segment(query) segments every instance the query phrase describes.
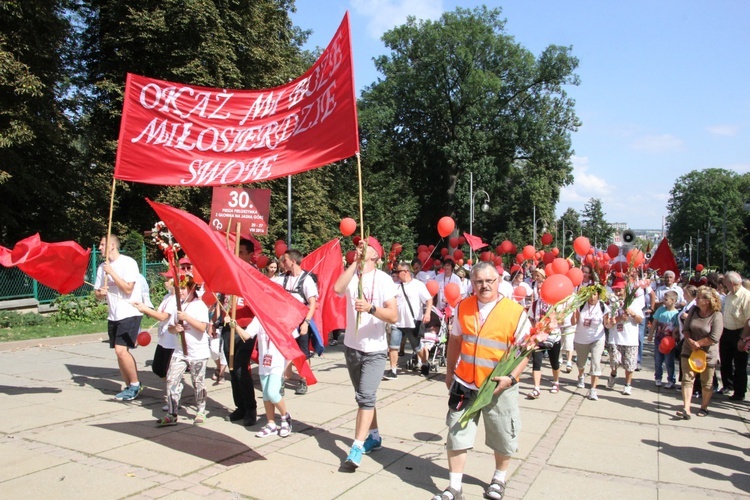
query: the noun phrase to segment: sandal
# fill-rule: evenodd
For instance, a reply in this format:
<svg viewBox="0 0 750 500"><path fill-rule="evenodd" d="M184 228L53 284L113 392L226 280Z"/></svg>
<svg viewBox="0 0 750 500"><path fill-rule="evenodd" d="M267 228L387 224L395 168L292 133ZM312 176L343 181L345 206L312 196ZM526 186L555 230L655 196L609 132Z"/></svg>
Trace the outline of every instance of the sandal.
<svg viewBox="0 0 750 500"><path fill-rule="evenodd" d="M206 417L205 413L197 413L194 419L194 425L201 425L205 423Z"/></svg>
<svg viewBox="0 0 750 500"><path fill-rule="evenodd" d="M539 390L536 388L535 387L532 391L527 394L527 399L537 399L539 398L541 394Z"/></svg>
<svg viewBox="0 0 750 500"><path fill-rule="evenodd" d="M567 363L565 369L565 373L570 373L572 370L572 365L571 363Z"/></svg>
<svg viewBox="0 0 750 500"><path fill-rule="evenodd" d="M178 419L177 415L175 415L167 414L167 415L157 421L157 427L173 426L178 424Z"/></svg>
<svg viewBox="0 0 750 500"><path fill-rule="evenodd" d="M449 487L441 493L432 497L432 500L463 500L462 490L456 490L450 487Z"/></svg>
<svg viewBox="0 0 750 500"><path fill-rule="evenodd" d="M559 392L559 382L554 382L550 391L553 394L555 394Z"/></svg>
<svg viewBox="0 0 750 500"><path fill-rule="evenodd" d="M709 415L709 413L708 409L701 408L697 413L697 416L700 417L704 417Z"/></svg>
<svg viewBox="0 0 750 500"><path fill-rule="evenodd" d="M493 479L491 483L488 487L484 494L484 498L489 499L496 500L500 500L504 497L505 482L495 479Z"/></svg>
<svg viewBox="0 0 750 500"><path fill-rule="evenodd" d="M676 412L676 416L679 418L686 420L690 420L691 418L691 414L683 410L679 410Z"/></svg>
<svg viewBox="0 0 750 500"><path fill-rule="evenodd" d="M267 424L258 432L255 435L255 437L262 438L277 434L278 430L278 429L275 425L271 426L270 424Z"/></svg>

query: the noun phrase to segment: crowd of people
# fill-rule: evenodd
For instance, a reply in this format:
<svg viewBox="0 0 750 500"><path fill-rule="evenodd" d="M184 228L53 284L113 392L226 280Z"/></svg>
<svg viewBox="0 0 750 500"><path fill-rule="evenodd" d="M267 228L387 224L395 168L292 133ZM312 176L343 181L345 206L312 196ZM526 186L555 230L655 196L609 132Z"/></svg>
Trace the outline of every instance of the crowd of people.
<svg viewBox="0 0 750 500"><path fill-rule="evenodd" d="M735 401L745 400L750 329L750 286L735 272L678 280L674 272L646 276L637 268L603 277L588 265L581 265L582 279L573 296L585 292L586 301L563 315L553 315L546 340L507 375L495 376L491 373L508 349L528 336L532 326L549 316L555 305L545 302L540 291L547 277L543 268L526 262L506 272L487 262L459 267L451 258L434 259L433 269L425 270L420 259L395 263L389 274L380 269L384 255L379 241L370 236L357 247L356 256L332 285L335 293L346 298L346 329L334 333L333 346L342 332L344 355L357 409L353 443L341 469L356 470L365 455L382 448L383 440L378 428L377 392L382 380L394 380L405 367L401 361L407 341L413 354L410 363L420 375L429 377L438 347L446 365L449 486L433 500L463 499L461 486L468 450L472 449L481 416L485 427L486 444L495 452L495 470L485 492L485 498L503 499L509 463L516 450L521 427L518 382L530 360L532 389L524 396L532 401L544 395L543 368L547 359L550 369L548 394L560 393L563 373L577 372L570 384L587 390L585 398L597 401L600 378L605 375L607 388L614 391L623 368L622 395L631 396L633 375L644 364L644 345L653 344L654 385L669 390L680 384L682 405L674 417L691 419L693 398L701 400L696 416L708 417L710 400L717 394ZM206 423L206 375L209 359L215 361L214 383L221 384L228 369L235 407L227 419L251 427L259 419L251 364L257 363L266 422L256 437L290 436L293 422L284 395L286 383L294 385L297 396L308 392L304 376L293 374L292 367L241 297L219 297L210 308L201 298L201 279L187 258L180 261L180 269L164 273L168 292L156 309L146 299L135 260L120 254L118 238L102 238L100 248L108 257L97 271L96 298L109 301L108 333L126 387L114 397L123 401L135 400L143 389L132 353L144 314L160 322L152 369L164 381L165 411L157 426L177 425L185 371L191 374L196 404L195 425ZM301 267L302 253L289 248L280 258L268 261L264 273L306 307L307 315L290 334L308 360L319 293L315 275ZM467 421L465 413L488 378L496 385L490 401ZM252 264L254 242L241 238L239 257ZM445 291L450 286L460 289L460 301L450 300ZM605 357L609 363L609 374L603 373ZM696 351L703 364L695 365Z"/></svg>

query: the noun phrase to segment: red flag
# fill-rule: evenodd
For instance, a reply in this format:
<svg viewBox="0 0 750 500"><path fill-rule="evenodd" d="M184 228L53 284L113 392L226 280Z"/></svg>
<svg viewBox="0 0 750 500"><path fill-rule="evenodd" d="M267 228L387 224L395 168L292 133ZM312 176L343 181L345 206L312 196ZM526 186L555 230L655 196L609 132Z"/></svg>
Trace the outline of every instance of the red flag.
<svg viewBox="0 0 750 500"><path fill-rule="evenodd" d="M480 237L469 234L464 231L464 236L471 249L475 251L484 247L488 246L488 243L483 242Z"/></svg>
<svg viewBox="0 0 750 500"><path fill-rule="evenodd" d="M666 237L659 244L648 265L648 269L656 270L658 275L663 275L664 271L671 270L679 277L680 272L672 251Z"/></svg>
<svg viewBox="0 0 750 500"><path fill-rule="evenodd" d="M208 88L168 82L131 74L127 76L114 176L118 179L160 185L215 186L231 184L242 184L282 177L326 165L355 155L359 150L359 142L348 11L331 42L315 63L304 75L289 83L275 88L251 91Z"/></svg>
<svg viewBox="0 0 750 500"><path fill-rule="evenodd" d="M43 284L57 291L61 294L67 294L80 287L84 284L84 277L88 268L90 249L85 250L75 242L69 241L54 243L46 243L41 241L38 233L17 242L13 250L0 246L0 264L6 267L16 266L25 273Z"/></svg>
<svg viewBox="0 0 750 500"><path fill-rule="evenodd" d="M314 317L316 323L319 327L325 346L328 342L328 333L336 329L346 329L346 297L340 297L334 292L333 288L337 278L344 272L340 239L333 239L312 252L302 260L301 266L304 270L315 273L318 278L318 293L317 306Z"/></svg>
<svg viewBox="0 0 750 500"><path fill-rule="evenodd" d="M174 236L210 289L242 297L246 306L257 316L266 332L285 358L293 360L299 372L307 381L308 385L316 383L305 356L298 347L291 334L301 323L307 312L307 308L258 270L235 255L226 248L224 236L212 230L205 222L189 213L146 199Z"/></svg>

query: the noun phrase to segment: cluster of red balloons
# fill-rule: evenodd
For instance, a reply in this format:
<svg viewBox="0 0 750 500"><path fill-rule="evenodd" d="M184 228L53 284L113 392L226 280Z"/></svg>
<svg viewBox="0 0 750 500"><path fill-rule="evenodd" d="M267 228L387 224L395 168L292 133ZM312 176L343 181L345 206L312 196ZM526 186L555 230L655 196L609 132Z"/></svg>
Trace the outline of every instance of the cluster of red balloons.
<svg viewBox="0 0 750 500"><path fill-rule="evenodd" d="M277 240L274 245L274 250L276 257L281 257L288 249L287 244L282 240Z"/></svg>

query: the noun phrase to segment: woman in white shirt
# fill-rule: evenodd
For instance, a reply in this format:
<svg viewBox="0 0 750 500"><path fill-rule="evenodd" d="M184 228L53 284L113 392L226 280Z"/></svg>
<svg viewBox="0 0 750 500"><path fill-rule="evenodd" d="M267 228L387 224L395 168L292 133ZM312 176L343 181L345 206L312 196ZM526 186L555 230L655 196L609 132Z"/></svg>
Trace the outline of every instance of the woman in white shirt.
<svg viewBox="0 0 750 500"><path fill-rule="evenodd" d="M611 312L609 306L602 301L606 299L606 290L602 285L596 284L589 287L591 294L587 302L579 310L574 312L570 323L577 326L574 336L574 345L577 357L578 377L577 388L585 388L585 378L584 371L589 353L591 356L591 387L586 397L591 400L598 400L597 389L598 380L601 375L601 358L605 345L605 328L612 328Z"/></svg>

